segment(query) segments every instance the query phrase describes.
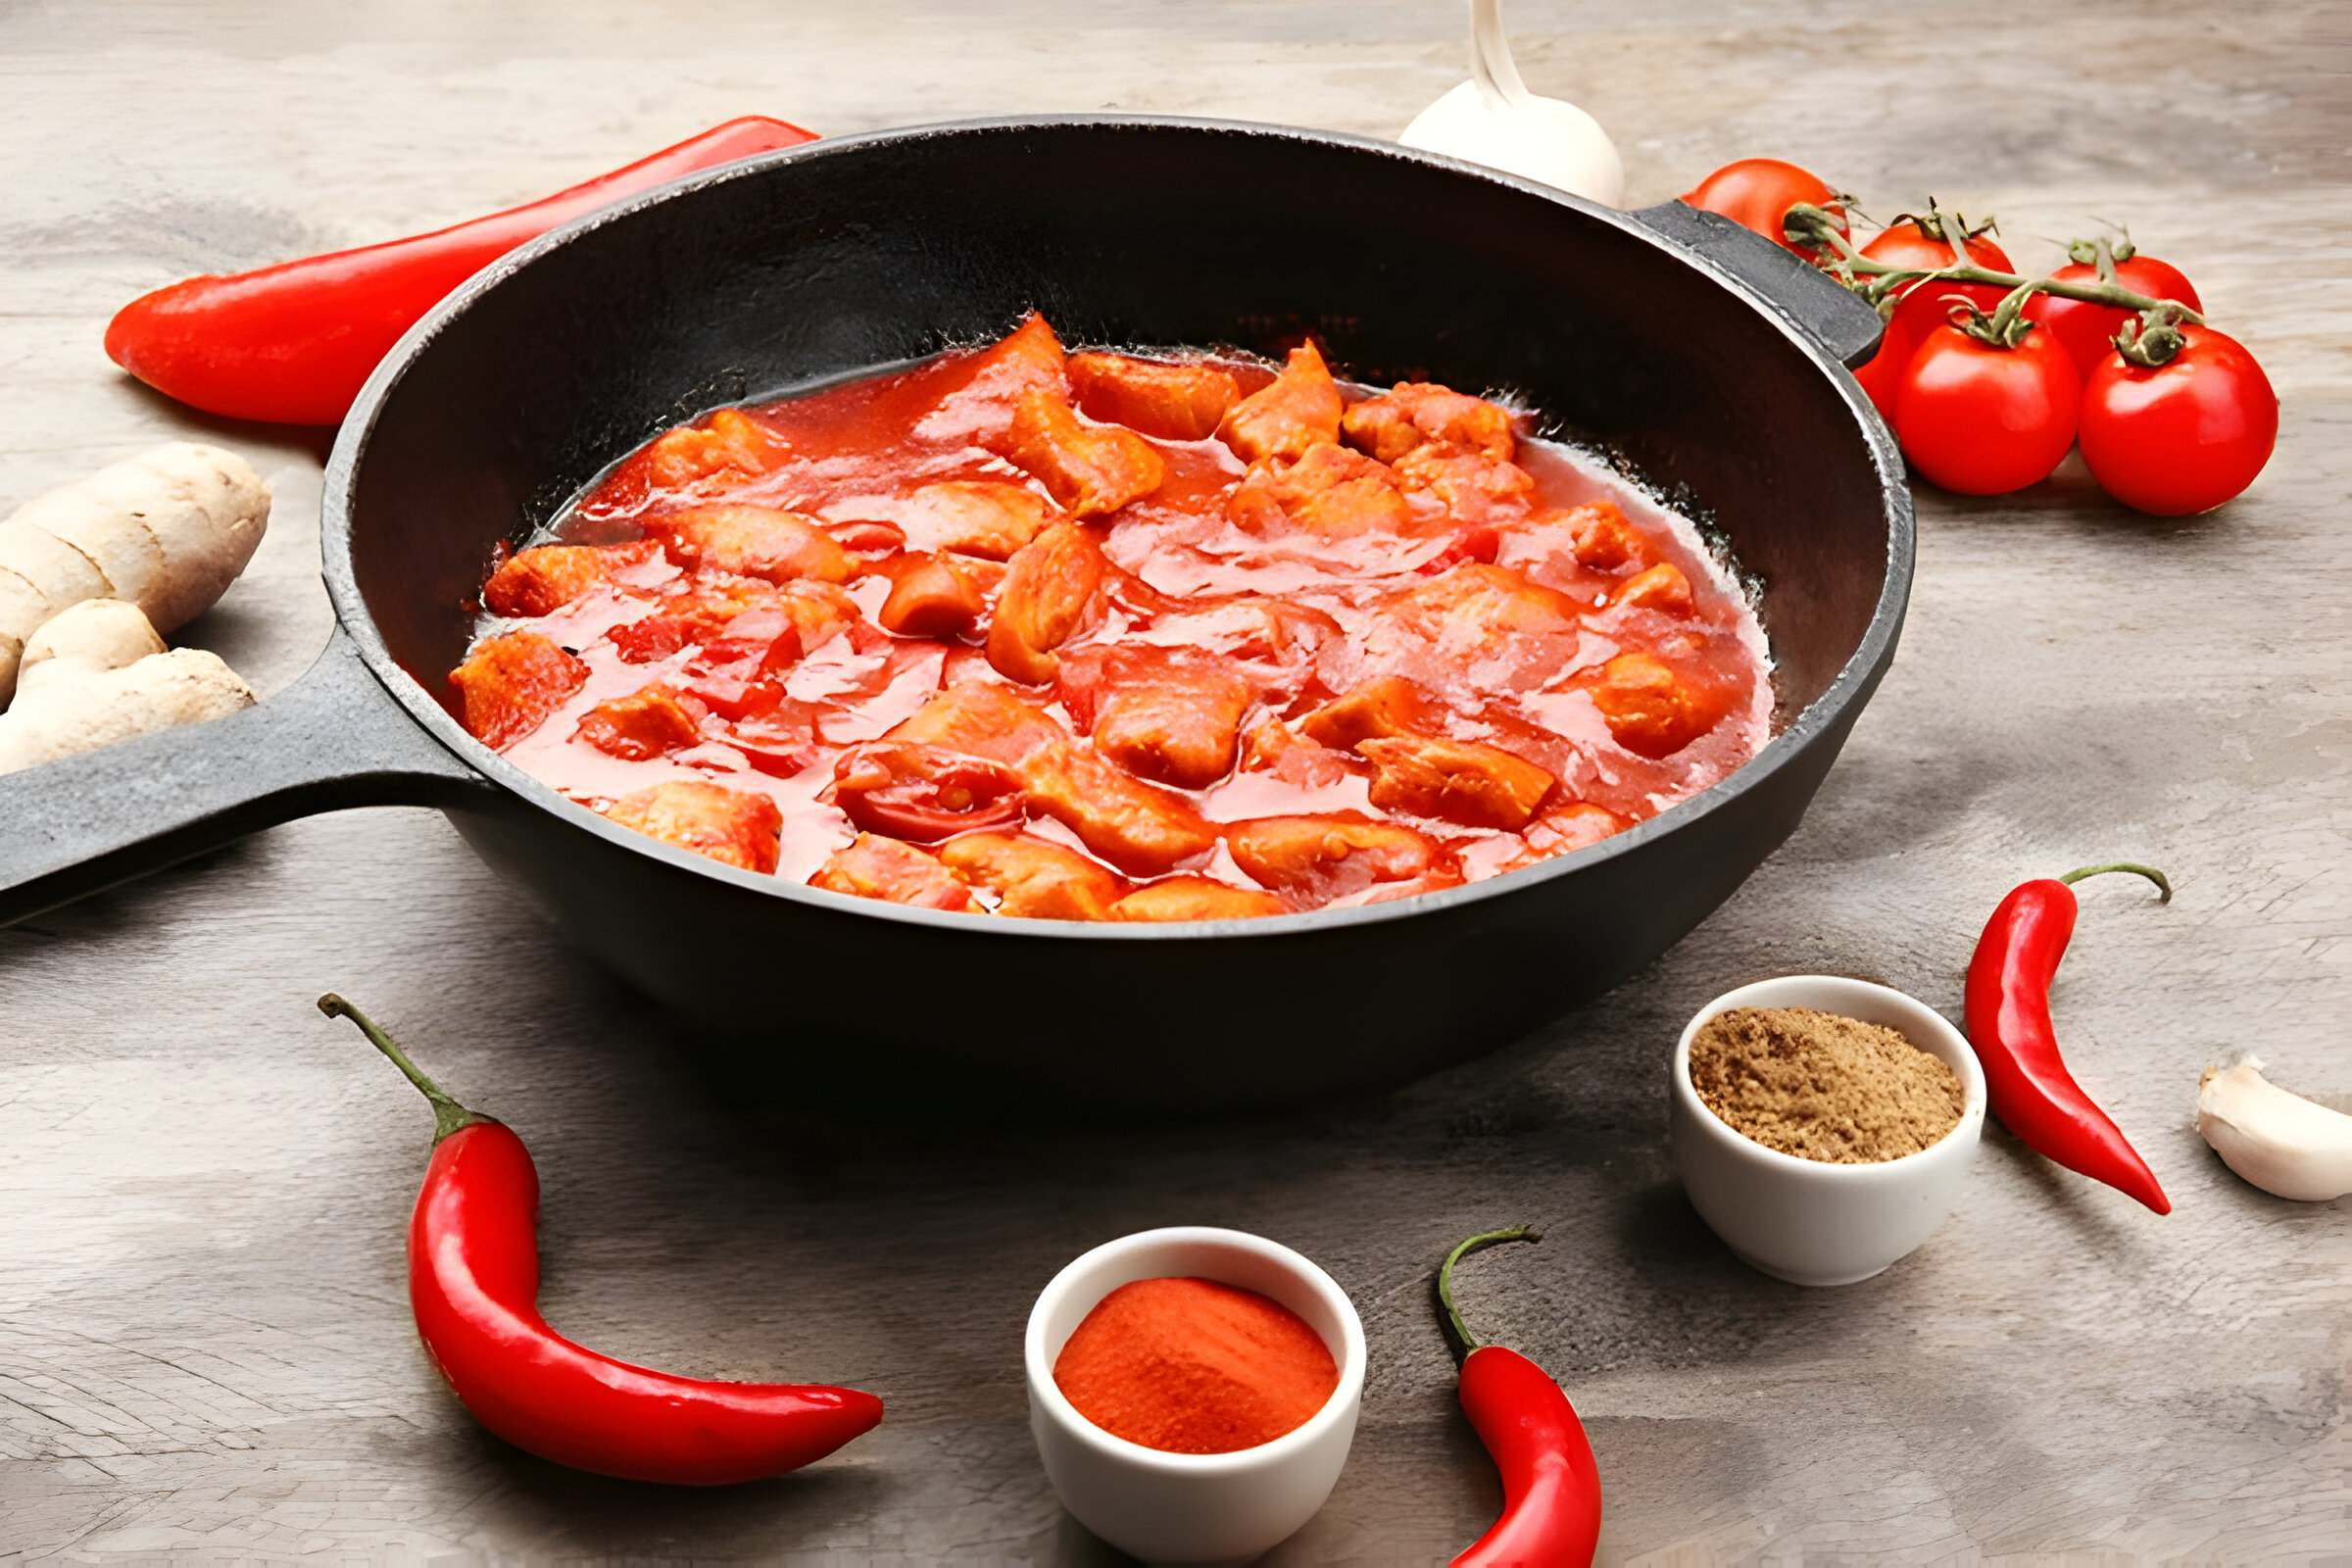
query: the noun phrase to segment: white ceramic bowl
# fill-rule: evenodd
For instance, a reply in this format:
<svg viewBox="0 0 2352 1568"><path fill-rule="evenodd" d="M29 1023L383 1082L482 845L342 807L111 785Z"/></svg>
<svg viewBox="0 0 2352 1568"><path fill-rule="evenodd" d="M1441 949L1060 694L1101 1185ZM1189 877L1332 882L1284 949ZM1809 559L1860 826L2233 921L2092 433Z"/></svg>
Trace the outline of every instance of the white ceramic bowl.
<svg viewBox="0 0 2352 1568"><path fill-rule="evenodd" d="M1268 1550L1306 1523L1326 1501L1347 1458L1359 1413L1366 1355L1361 1323L1348 1298L1323 1270L1295 1250L1247 1233L1206 1227L1173 1227L1133 1234L1092 1250L1063 1268L1039 1296L1026 1328L1025 1356L1031 1425L1047 1473L1063 1505L1094 1533L1130 1554L1154 1564L1245 1562ZM1060 1392L1052 1374L1060 1350L1083 1319L1112 1290L1141 1279L1195 1276L1257 1292L1296 1312L1322 1338L1338 1365L1339 1383L1325 1406L1301 1426L1264 1446L1221 1454L1167 1453L1118 1438L1087 1421Z"/></svg>
<svg viewBox="0 0 2352 1568"><path fill-rule="evenodd" d="M1965 1038L1936 1011L1908 995L1877 984L1833 976L1790 976L1750 984L1716 999L1701 1008L1683 1032L1672 1062L1671 1114L1674 1150L1690 1198L1705 1221L1740 1257L1763 1272L1802 1286L1841 1286L1874 1276L1917 1248L1952 1209L1980 1141L1987 1095L1981 1067ZM1951 1065L1961 1080L1966 1098L1960 1122L1930 1149L1878 1164L1838 1164L1805 1159L1768 1148L1736 1132L1705 1105L1690 1082L1690 1054L1693 1036L1708 1019L1731 1008L1807 1007L1890 1027Z"/></svg>

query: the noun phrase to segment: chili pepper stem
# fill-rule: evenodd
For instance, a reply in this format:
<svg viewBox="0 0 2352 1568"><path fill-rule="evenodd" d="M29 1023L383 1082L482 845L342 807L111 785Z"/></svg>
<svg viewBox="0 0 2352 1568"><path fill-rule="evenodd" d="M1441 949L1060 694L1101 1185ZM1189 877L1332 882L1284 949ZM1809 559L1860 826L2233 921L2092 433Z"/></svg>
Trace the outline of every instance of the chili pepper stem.
<svg viewBox="0 0 2352 1568"><path fill-rule="evenodd" d="M413 1063L397 1044L362 1010L332 992L318 999L318 1010L330 1017L346 1017L359 1026L370 1042L410 1079L433 1106L436 1124L435 1144L466 1126L497 1122L495 1118L473 1111L457 1102Z"/></svg>
<svg viewBox="0 0 2352 1568"><path fill-rule="evenodd" d="M2160 902L2169 903L2173 891L2169 880L2161 870L2142 864L2132 862L2115 862L2075 869L2055 879L2063 884L2070 885L2090 876L2112 872L2129 872L2147 878L2160 890Z"/></svg>
<svg viewBox="0 0 2352 1568"><path fill-rule="evenodd" d="M1457 1245L1446 1258L1437 1276L1437 1291L1445 1325L1458 1364L1481 1347L1481 1343L1471 1336L1458 1310L1451 1292L1452 1272L1457 1262L1469 1253L1495 1245L1512 1242L1540 1243L1542 1232L1529 1227L1510 1227L1474 1236Z"/></svg>

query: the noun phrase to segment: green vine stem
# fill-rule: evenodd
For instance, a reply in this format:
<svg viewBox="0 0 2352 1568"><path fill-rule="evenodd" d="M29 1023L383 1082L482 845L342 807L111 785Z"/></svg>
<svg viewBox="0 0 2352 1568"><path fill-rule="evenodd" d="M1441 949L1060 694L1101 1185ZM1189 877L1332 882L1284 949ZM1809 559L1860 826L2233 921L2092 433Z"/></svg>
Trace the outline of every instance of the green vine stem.
<svg viewBox="0 0 2352 1568"><path fill-rule="evenodd" d="M1784 229L1791 243L1828 251L1835 258L1824 267L1887 318L1898 302L1933 282L1975 283L2008 291L1990 317L1972 310L1966 329L1989 342L2012 348L2032 325L2021 315L2032 294L2042 293L2135 313L2143 318L2139 332L2120 334L2117 347L2133 364L2152 368L2169 362L2181 346L2179 322L2203 323L2202 315L2177 302L2156 299L2126 288L2114 280L2113 260L2131 255L2128 239L2113 247L2103 240L2092 243L2092 265L2105 258L2097 281L2034 278L1959 262L1967 228L1932 205L1927 218L1903 218L1954 248L1955 266L1931 270L1895 267L1866 258L1838 228L1834 216L1816 205L1799 203L1788 210ZM1957 225L1964 240L1950 238Z"/></svg>

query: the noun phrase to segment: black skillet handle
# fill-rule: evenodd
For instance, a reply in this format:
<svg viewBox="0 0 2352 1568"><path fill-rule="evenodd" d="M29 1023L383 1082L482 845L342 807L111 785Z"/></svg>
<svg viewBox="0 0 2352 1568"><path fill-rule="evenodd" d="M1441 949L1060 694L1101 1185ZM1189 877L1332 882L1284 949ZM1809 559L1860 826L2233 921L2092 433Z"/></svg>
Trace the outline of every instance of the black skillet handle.
<svg viewBox="0 0 2352 1568"><path fill-rule="evenodd" d="M496 795L497 788L421 730L383 688L339 625L323 654L294 684L265 703L219 720L151 734L107 749L0 775L0 927L157 870L302 815L371 805L448 805Z"/></svg>
<svg viewBox="0 0 2352 1568"><path fill-rule="evenodd" d="M1885 325L1875 310L1830 276L1778 244L1733 220L1675 200L1627 215L1665 237L1707 258L1767 298L1788 318L1811 335L1831 357L1851 368L1866 363L1875 353Z"/></svg>

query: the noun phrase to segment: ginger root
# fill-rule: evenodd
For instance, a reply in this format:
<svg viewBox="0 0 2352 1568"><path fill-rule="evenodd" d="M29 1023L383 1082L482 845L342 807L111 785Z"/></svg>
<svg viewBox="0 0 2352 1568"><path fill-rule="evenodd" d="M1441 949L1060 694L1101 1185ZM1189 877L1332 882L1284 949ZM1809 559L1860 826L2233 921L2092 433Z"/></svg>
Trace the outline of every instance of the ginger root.
<svg viewBox="0 0 2352 1568"><path fill-rule="evenodd" d="M28 640L45 623L85 600L113 599L136 606L154 629L172 631L211 606L242 570L265 534L270 504L267 486L242 457L213 446L174 441L35 497L0 522L0 705L9 702Z"/></svg>
<svg viewBox="0 0 2352 1568"><path fill-rule="evenodd" d="M0 717L0 773L102 748L156 730L218 718L252 705L257 700L246 682L213 653L188 649L169 651L138 607L116 599L81 601L45 623L24 643L15 703Z"/></svg>

